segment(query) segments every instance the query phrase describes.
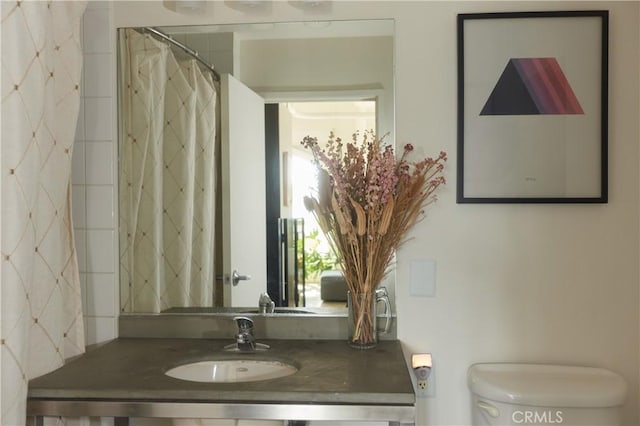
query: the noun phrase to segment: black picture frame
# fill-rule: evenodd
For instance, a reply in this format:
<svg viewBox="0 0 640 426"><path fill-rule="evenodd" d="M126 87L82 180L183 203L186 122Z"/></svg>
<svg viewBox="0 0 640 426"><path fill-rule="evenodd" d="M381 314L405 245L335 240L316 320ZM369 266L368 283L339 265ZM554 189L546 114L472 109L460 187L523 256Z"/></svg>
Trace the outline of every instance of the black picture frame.
<svg viewBox="0 0 640 426"><path fill-rule="evenodd" d="M503 13L466 13L457 15L458 55L458 108L457 203L608 203L608 10L588 11L513 12Z"/></svg>

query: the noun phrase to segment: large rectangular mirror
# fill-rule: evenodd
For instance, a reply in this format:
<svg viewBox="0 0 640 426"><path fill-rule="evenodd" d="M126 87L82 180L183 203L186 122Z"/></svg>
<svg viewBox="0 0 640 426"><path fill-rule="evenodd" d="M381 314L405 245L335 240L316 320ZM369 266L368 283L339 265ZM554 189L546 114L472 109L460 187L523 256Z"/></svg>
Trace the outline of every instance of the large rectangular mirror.
<svg viewBox="0 0 640 426"><path fill-rule="evenodd" d="M119 105L119 205L121 313L221 312L232 307L256 308L263 292L287 312L314 312L345 308L346 290L337 265L314 222L302 205L302 197L312 191L315 179L310 155L299 143L305 135L327 138L330 132L349 140L355 130L373 129L394 143L394 24L392 20L366 20L137 28L118 29ZM394 295L394 281L392 272L384 284Z"/></svg>

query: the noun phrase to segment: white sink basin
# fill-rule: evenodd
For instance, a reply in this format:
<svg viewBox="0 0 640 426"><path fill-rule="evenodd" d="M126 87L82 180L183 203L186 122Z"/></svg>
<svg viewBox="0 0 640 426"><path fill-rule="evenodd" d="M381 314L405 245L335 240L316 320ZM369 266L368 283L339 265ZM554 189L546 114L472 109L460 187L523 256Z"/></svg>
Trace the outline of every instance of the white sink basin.
<svg viewBox="0 0 640 426"><path fill-rule="evenodd" d="M287 376L295 373L298 369L293 365L277 361L257 360L211 360L182 365L168 370L165 374L171 377L183 380L199 382L247 382L273 379Z"/></svg>

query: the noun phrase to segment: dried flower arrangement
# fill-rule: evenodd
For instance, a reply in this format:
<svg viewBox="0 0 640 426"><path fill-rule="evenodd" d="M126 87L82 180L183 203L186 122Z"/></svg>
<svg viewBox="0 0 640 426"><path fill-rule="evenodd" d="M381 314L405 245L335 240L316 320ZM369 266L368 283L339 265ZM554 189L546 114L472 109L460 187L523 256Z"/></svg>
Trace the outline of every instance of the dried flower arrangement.
<svg viewBox="0 0 640 426"><path fill-rule="evenodd" d="M377 339L375 335L375 317L369 308L375 301L375 291L388 271L396 249L402 244L407 233L414 224L423 217L425 207L436 201L435 190L446 181L442 174L447 157L445 152L441 152L437 158L426 158L417 162L410 162L407 158L414 148L411 144L405 145L401 158L396 158L393 147L386 144L372 130L363 132L362 138L358 132L353 134L352 141L344 145L341 139L331 133L325 148L319 146L317 138L306 136L301 144L312 151L319 174L319 185L317 197L305 196L305 207L313 213L341 264L347 287L351 295L364 295L351 300L364 306L356 306L355 325L351 343L355 346L369 347Z"/></svg>

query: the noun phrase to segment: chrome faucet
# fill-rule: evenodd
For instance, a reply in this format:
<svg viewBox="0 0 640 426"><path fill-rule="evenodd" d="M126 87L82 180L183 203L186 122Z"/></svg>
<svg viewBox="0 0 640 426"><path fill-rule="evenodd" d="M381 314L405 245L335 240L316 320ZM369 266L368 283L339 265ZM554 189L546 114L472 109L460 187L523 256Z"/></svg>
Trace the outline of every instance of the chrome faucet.
<svg viewBox="0 0 640 426"><path fill-rule="evenodd" d="M259 314L274 313L275 308L275 304L271 298L269 297L268 293L262 293L259 298L258 306L258 310Z"/></svg>
<svg viewBox="0 0 640 426"><path fill-rule="evenodd" d="M238 332L236 335L236 339L237 349L240 351L256 351L256 343L253 331L253 322L250 318L244 317L235 317L234 320L236 323L238 328Z"/></svg>
<svg viewBox="0 0 640 426"><path fill-rule="evenodd" d="M248 352L263 351L269 349L269 345L256 342L253 330L254 326L253 322L249 317L239 316L233 318L237 326L236 343L224 346L224 351L233 351Z"/></svg>

